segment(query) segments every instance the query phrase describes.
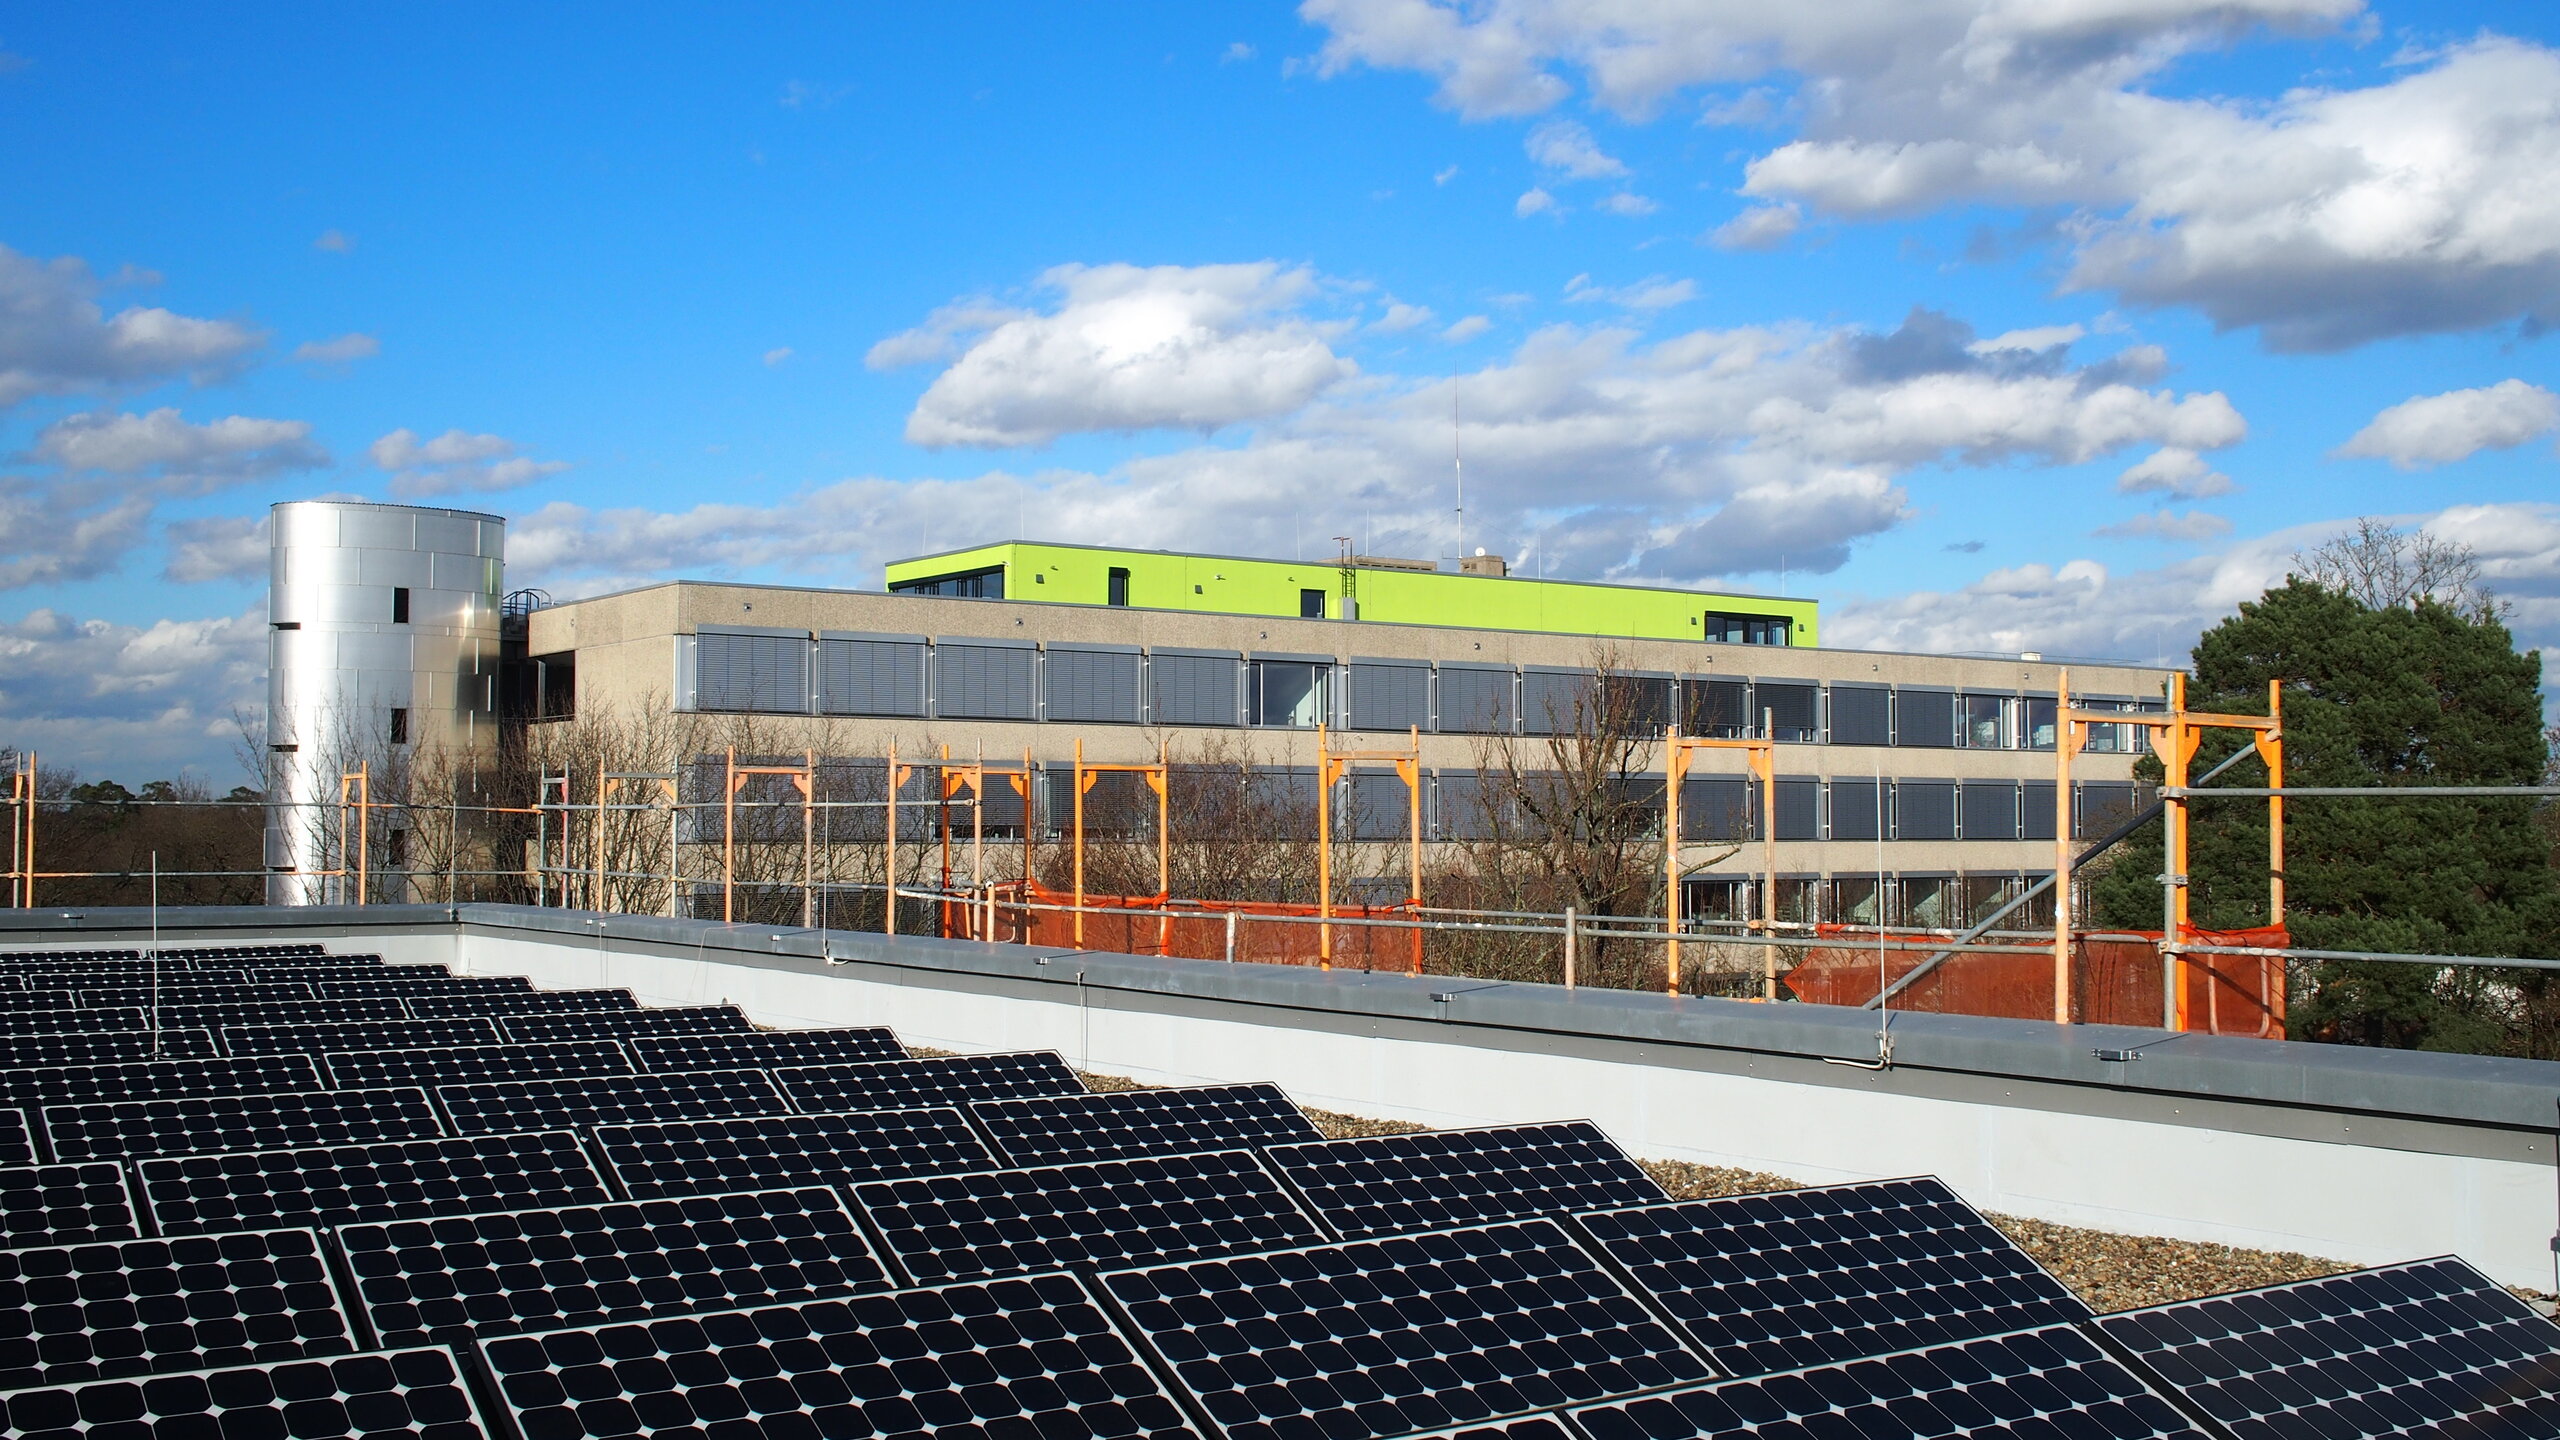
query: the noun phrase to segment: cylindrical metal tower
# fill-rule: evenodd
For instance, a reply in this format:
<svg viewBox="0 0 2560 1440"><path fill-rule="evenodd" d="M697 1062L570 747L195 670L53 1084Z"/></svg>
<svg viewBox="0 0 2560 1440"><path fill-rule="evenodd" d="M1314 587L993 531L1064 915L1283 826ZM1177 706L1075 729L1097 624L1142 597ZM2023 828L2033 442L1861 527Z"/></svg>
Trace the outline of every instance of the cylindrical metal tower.
<svg viewBox="0 0 2560 1440"><path fill-rule="evenodd" d="M334 882L324 873L353 863L340 810L341 778L363 766L374 776L397 775L421 750L482 751L497 741L504 520L474 512L362 502L302 501L276 504L271 511L270 698L267 725L269 814L266 847L270 903L308 904L353 898L352 881ZM374 870L396 870L397 846L385 824L371 838Z"/></svg>

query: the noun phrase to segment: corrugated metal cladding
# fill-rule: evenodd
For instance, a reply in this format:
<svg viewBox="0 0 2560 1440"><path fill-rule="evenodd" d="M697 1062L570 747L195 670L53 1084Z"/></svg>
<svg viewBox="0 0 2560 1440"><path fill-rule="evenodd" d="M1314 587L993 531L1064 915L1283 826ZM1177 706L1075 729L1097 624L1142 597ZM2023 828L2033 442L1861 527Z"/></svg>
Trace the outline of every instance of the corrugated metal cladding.
<svg viewBox="0 0 2560 1440"><path fill-rule="evenodd" d="M1747 680L1711 678L1687 680L1683 685L1683 731L1690 735L1713 738L1737 738L1756 728L1758 716L1751 703L1751 686Z"/></svg>
<svg viewBox="0 0 2560 1440"><path fill-rule="evenodd" d="M1569 733L1578 727L1579 718L1589 704L1598 678L1595 671L1524 670L1521 681L1522 728L1525 733L1541 735Z"/></svg>
<svg viewBox="0 0 2560 1440"><path fill-rule="evenodd" d="M1036 671L1037 651L1027 646L1018 647L944 642L936 647L935 686L935 712L938 717L1031 720L1037 715Z"/></svg>
<svg viewBox="0 0 2560 1440"><path fill-rule="evenodd" d="M1895 838L1903 840L1950 840L1957 837L1957 784L1953 781L1928 781L1900 780L1894 784L1894 804Z"/></svg>
<svg viewBox="0 0 2560 1440"><path fill-rule="evenodd" d="M1892 744L1892 691L1889 687L1839 684L1831 686L1830 740L1832 744L1884 746Z"/></svg>
<svg viewBox="0 0 2560 1440"><path fill-rule="evenodd" d="M1953 748L1957 698L1953 692L1901 689L1896 692L1895 741L1902 747Z"/></svg>
<svg viewBox="0 0 2560 1440"><path fill-rule="evenodd" d="M826 638L819 640L819 704L822 714L838 715L923 716L926 712L925 671L928 647L920 640L908 641Z"/></svg>
<svg viewBox="0 0 2560 1440"><path fill-rule="evenodd" d="M1514 671L1504 668L1442 664L1439 669L1440 699L1440 729L1445 733L1510 733L1515 719Z"/></svg>
<svg viewBox="0 0 2560 1440"><path fill-rule="evenodd" d="M1431 730L1430 692L1431 674L1428 664L1354 658L1350 665L1351 728L1355 730L1405 731L1413 727Z"/></svg>
<svg viewBox="0 0 2560 1440"><path fill-rule="evenodd" d="M1883 837L1887 814L1880 804L1879 791L1883 783L1875 779L1834 778L1830 782L1830 839L1875 841Z"/></svg>
<svg viewBox="0 0 2560 1440"><path fill-rule="evenodd" d="M1133 650L1104 649L1051 644L1046 651L1043 678L1047 720L1108 723L1137 723L1140 719L1140 656Z"/></svg>
<svg viewBox="0 0 2560 1440"><path fill-rule="evenodd" d="M2019 838L2018 785L2015 780L1966 780L1961 785L1963 836L1969 840L2014 840Z"/></svg>
<svg viewBox="0 0 2560 1440"><path fill-rule="evenodd" d="M727 633L705 630L697 636L696 707L703 710L784 713L807 713L809 706L809 643L804 636Z"/></svg>
<svg viewBox="0 0 2560 1440"><path fill-rule="evenodd" d="M1157 652L1151 655L1146 669L1152 694L1152 719L1156 724L1233 727L1240 723L1241 656L1230 654L1210 655Z"/></svg>

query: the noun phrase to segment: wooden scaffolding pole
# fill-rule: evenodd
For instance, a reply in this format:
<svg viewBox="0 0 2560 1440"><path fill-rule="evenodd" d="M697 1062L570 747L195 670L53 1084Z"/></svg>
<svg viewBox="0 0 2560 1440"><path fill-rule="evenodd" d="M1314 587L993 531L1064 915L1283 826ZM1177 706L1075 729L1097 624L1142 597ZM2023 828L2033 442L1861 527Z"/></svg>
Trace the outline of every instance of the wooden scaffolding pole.
<svg viewBox="0 0 2560 1440"><path fill-rule="evenodd" d="M1682 979L1681 932L1683 879L1680 790L1689 770L1693 751L1716 749L1742 750L1751 775L1761 781L1763 860L1762 875L1763 915L1749 927L1763 931L1763 1000L1776 999L1777 969L1775 926L1775 804L1774 743L1765 730L1769 711L1764 711L1764 734L1757 738L1682 737L1676 721L1666 727L1665 860L1666 898L1666 994L1681 994Z"/></svg>

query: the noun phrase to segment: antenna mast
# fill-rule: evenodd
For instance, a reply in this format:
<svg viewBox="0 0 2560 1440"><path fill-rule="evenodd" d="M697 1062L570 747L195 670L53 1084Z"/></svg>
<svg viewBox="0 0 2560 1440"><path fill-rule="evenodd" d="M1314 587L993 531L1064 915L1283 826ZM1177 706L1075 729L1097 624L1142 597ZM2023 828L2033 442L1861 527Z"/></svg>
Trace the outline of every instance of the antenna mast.
<svg viewBox="0 0 2560 1440"><path fill-rule="evenodd" d="M1453 377L1452 390L1452 438L1453 466L1456 488L1456 502L1455 513L1457 550L1462 570L1465 557L1463 463L1460 448L1459 413L1459 381Z"/></svg>

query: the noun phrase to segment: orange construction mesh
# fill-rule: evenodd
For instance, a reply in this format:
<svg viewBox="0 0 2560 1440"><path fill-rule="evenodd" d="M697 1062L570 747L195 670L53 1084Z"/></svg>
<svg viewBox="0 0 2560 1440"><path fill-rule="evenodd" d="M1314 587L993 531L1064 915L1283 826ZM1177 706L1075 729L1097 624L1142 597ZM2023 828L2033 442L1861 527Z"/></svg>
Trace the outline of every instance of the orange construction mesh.
<svg viewBox="0 0 2560 1440"><path fill-rule="evenodd" d="M2053 1014L2053 961L2050 951L2035 953L1966 953L1951 957L1893 997L1892 1007L1909 1011L2050 1020ZM2159 1026L2163 999L2158 932L2103 932L2142 938L2096 939L2077 931L2072 942L2072 1019L2079 1023ZM2286 963L2277 957L2188 955L2185 977L2187 1028L2200 1032L2279 1039L2285 1034ZM1785 980L1800 999L1816 1003L1862 1006L1878 992L1879 964L1875 931L1823 923L1816 931L1827 942L1810 948ZM1881 969L1888 985L1946 946L1942 938L1887 934ZM2227 931L2189 930L2191 942L2282 949L2289 941L2281 926Z"/></svg>
<svg viewBox="0 0 2560 1440"><path fill-rule="evenodd" d="M946 938L990 938L1002 942L1201 959L1227 959L1228 915L1235 916L1235 960L1268 963L1318 965L1324 926L1313 923L1318 908L1305 904L1173 900L1163 896L1085 896L1082 941L1076 938L1076 914L1065 908L1075 903L1072 893L1029 883L1027 907L1023 881L997 885L993 937L984 936L985 916L978 908L958 901L942 904L942 932ZM1336 924L1331 927L1331 963L1338 968L1421 972L1421 929L1412 926ZM1391 905L1336 904L1332 911L1335 920L1410 920L1410 901Z"/></svg>

